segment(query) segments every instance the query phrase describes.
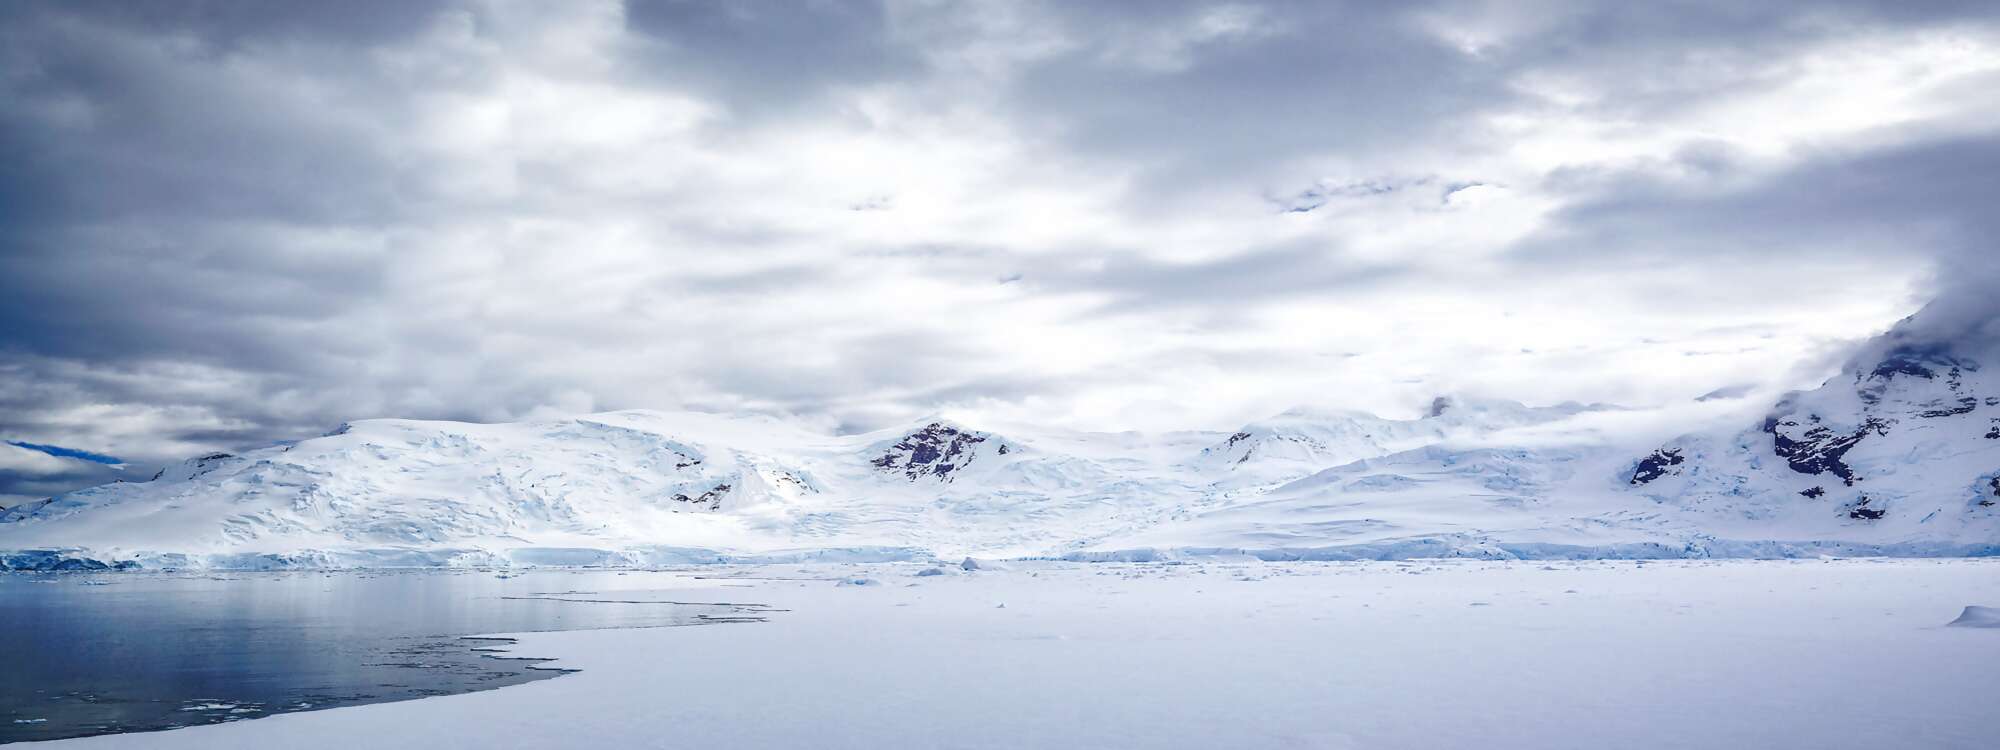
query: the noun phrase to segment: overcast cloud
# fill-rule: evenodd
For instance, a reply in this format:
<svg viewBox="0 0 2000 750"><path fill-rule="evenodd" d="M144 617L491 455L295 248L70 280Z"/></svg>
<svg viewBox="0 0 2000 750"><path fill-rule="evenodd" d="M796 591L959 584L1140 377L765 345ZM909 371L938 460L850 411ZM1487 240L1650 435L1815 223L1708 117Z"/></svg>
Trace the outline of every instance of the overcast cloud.
<svg viewBox="0 0 2000 750"><path fill-rule="evenodd" d="M1988 316L2000 170L2000 15L1990 3L1573 3L491 2L398 2L0 3L0 441L0 504L127 475L196 453L311 437L347 419L387 416L495 420L639 407L790 413L838 429L874 428L931 413L1098 429L1225 429L1301 402L1406 416L1438 393L1657 407L1727 387L1790 388L1824 377L1827 358L1950 290ZM122 464L17 445L72 448Z"/></svg>

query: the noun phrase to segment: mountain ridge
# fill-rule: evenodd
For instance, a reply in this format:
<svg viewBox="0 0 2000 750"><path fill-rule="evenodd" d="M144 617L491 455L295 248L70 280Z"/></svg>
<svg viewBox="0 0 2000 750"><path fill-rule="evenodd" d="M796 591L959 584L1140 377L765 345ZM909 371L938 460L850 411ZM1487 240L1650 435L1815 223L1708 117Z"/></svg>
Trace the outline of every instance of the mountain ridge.
<svg viewBox="0 0 2000 750"><path fill-rule="evenodd" d="M1785 394L1751 424L1699 431L1648 446L1639 438L1547 440L1546 434L1596 434L1578 425L1631 413L1607 404L1532 406L1507 401L1440 397L1416 419L1387 419L1355 411L1296 407L1229 433L1085 433L1017 427L998 432L938 417L860 435L825 434L777 418L640 410L501 424L386 419L350 421L317 438L235 454L204 454L164 469L151 481L89 488L0 510L0 566L112 565L241 567L570 564L653 564L705 560L957 556L1151 559L1191 554L1233 554L1276 559L1420 556L1665 556L1835 554L2000 554L2000 382L1993 324L1959 326L1963 340L1938 341L1920 313L1860 348L1839 373L1817 388Z"/></svg>

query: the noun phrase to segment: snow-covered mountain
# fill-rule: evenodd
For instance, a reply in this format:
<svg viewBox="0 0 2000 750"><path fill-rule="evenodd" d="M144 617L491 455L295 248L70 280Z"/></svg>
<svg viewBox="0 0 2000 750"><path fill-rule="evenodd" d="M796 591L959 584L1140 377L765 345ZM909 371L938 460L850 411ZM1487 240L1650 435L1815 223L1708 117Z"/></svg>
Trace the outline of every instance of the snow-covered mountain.
<svg viewBox="0 0 2000 750"><path fill-rule="evenodd" d="M1920 313L1863 347L1835 377L1814 390L1793 393L1735 427L1694 432L1656 446L1634 447L1614 434L1594 439L1549 440L1547 429L1611 414L1609 408L1566 405L1539 410L1504 404L1460 411L1479 418L1452 425L1447 401L1426 420L1398 422L1359 415L1307 418L1292 414L1249 428L1203 454L1206 460L1264 462L1267 483L1224 495L1202 511L1120 539L1102 556L1150 556L1163 549L1241 550L1268 557L1360 557L1468 554L1510 556L1614 556L1864 554L2000 554L2000 373L1982 363L2000 364L2000 322L1986 318L1946 327ZM1321 466L1300 479L1289 471Z"/></svg>
<svg viewBox="0 0 2000 750"><path fill-rule="evenodd" d="M1602 428L1631 412L1601 405L1525 406L1514 402L1441 398L1416 419L1300 407L1227 433L1112 434L1009 427L1003 433L937 418L863 435L830 435L775 418L639 411L510 424L367 419L294 444L190 459L147 481L99 486L0 511L0 566L35 567L124 564L233 567L368 565L640 564L718 559L1063 556L1078 559L1139 559L1217 553L1328 559L1454 555L1539 557L1855 554L2000 554L2000 349L2000 333L1989 320L1941 334L1918 315L1864 348L1840 374L1818 389L1787 395L1758 420L1651 444Z"/></svg>
<svg viewBox="0 0 2000 750"><path fill-rule="evenodd" d="M734 418L709 414L627 411L550 421L504 424L379 420L356 421L318 438L242 453L205 455L166 469L151 481L98 486L0 512L0 549L83 548L92 559L143 560L155 564L266 562L273 564L571 562L632 562L714 557L718 552L907 555L916 547L1028 554L1058 547L1077 536L1140 524L1162 512L1161 498L1187 497L1197 490L1166 467L1144 459L1081 456L939 420L854 437L814 433L768 417ZM51 556L17 558L37 565Z"/></svg>
<svg viewBox="0 0 2000 750"><path fill-rule="evenodd" d="M1627 481L1635 491L1662 504L1700 513L1712 528L1740 531L1776 523L1814 537L1995 544L2000 512L2000 374L1987 365L2000 366L2000 321L1983 321L1940 338L1919 314L1861 350L1838 375L1818 389L1785 395L1759 423L1730 434L1697 434L1677 439L1640 458Z"/></svg>

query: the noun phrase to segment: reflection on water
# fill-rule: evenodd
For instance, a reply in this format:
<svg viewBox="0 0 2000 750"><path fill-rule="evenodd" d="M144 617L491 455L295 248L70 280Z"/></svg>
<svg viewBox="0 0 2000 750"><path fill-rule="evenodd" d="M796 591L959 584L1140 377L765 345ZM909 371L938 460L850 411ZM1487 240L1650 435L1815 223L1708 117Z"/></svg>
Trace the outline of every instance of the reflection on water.
<svg viewBox="0 0 2000 750"><path fill-rule="evenodd" d="M390 573L282 573L207 575L125 574L0 574L0 743L207 724L288 712L469 692L553 677L560 672L536 666L540 659L496 658L493 642L464 638L476 634L616 627L646 627L757 619L757 606L666 602L644 594L646 585L669 586L671 573L552 571L506 574L443 571Z"/></svg>

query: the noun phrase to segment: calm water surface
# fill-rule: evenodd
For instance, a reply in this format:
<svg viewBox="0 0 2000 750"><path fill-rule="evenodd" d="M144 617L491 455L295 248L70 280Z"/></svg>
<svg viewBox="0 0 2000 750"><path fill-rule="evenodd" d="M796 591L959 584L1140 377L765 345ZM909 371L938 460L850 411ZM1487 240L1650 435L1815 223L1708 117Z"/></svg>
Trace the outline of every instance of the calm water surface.
<svg viewBox="0 0 2000 750"><path fill-rule="evenodd" d="M489 572L158 574L0 574L0 743L161 729L253 718L273 714L468 692L557 676L534 659L500 658L486 649L505 644L464 638L476 634L598 628L674 626L757 619L755 605L669 603L645 589L671 587L674 573L542 570L505 577Z"/></svg>

